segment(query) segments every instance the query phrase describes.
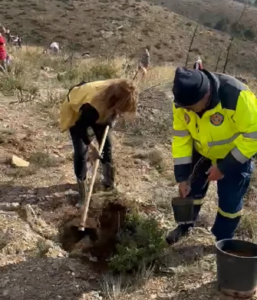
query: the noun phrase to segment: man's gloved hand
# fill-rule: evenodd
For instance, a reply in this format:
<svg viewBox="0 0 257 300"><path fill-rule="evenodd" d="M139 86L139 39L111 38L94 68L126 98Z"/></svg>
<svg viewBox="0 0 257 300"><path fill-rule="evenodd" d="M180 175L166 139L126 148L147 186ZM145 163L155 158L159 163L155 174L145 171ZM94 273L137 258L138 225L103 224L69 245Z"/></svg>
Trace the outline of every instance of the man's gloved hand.
<svg viewBox="0 0 257 300"><path fill-rule="evenodd" d="M98 159L102 160L102 156L100 155L99 151L96 146L92 143L89 146L89 151L88 158L91 163L96 162L94 161Z"/></svg>
<svg viewBox="0 0 257 300"><path fill-rule="evenodd" d="M187 197L191 190L190 186L187 181L182 181L184 182L180 182L179 185L179 193L180 197L185 198Z"/></svg>

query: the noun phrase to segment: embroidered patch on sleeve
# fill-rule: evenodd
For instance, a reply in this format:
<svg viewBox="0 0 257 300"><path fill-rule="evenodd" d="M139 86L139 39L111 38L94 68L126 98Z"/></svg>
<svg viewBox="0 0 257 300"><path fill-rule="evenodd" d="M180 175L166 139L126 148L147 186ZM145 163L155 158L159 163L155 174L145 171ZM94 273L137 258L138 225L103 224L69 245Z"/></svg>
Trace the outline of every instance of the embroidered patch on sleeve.
<svg viewBox="0 0 257 300"><path fill-rule="evenodd" d="M211 116L210 117L210 121L212 125L217 126L218 126L222 124L224 120L224 116L220 113L216 113Z"/></svg>

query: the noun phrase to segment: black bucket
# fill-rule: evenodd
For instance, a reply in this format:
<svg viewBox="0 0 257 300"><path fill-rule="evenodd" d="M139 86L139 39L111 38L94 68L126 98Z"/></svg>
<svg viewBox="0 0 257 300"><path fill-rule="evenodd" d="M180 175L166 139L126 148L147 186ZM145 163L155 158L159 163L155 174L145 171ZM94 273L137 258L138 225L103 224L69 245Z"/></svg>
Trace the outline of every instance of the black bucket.
<svg viewBox="0 0 257 300"><path fill-rule="evenodd" d="M172 206L176 223L181 224L192 224L194 221L194 200L193 198L189 198L175 197L176 198L172 198Z"/></svg>
<svg viewBox="0 0 257 300"><path fill-rule="evenodd" d="M249 242L238 240L229 239L225 239L220 241L216 243L217 259L217 280L220 291L229 296L240 298L249 299L255 294L257 285L257 245Z"/></svg>

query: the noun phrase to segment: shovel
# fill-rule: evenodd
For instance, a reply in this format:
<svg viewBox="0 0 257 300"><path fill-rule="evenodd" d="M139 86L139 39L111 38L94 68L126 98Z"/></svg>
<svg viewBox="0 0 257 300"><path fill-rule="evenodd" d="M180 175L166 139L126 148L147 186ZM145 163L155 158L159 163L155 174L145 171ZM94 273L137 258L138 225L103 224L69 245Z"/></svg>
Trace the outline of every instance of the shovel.
<svg viewBox="0 0 257 300"><path fill-rule="evenodd" d="M78 228L79 231L85 231L85 229L90 202L96 177L98 168L99 166L99 160L98 158L95 162L95 164L93 170L92 177L91 181L88 195L84 205L82 208L82 213L81 218L80 225ZM100 147L99 152L101 154L103 150L105 143L109 130L109 126L107 126L104 133Z"/></svg>

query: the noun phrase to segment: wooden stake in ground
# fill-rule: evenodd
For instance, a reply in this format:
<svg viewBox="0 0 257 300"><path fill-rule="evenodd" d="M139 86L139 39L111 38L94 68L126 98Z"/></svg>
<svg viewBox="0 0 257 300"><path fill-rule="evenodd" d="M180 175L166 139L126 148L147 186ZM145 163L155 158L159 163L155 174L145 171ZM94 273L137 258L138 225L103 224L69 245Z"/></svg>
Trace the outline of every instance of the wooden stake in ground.
<svg viewBox="0 0 257 300"><path fill-rule="evenodd" d="M80 226L78 229L78 230L83 231L85 230L86 223L88 211L92 194L95 181L97 172L99 165L100 162L98 158L95 162L91 181L88 195L85 203L83 207L82 208L82 212ZM109 126L107 126L104 133L100 147L99 152L101 154L103 150L107 136L107 135L109 131Z"/></svg>

